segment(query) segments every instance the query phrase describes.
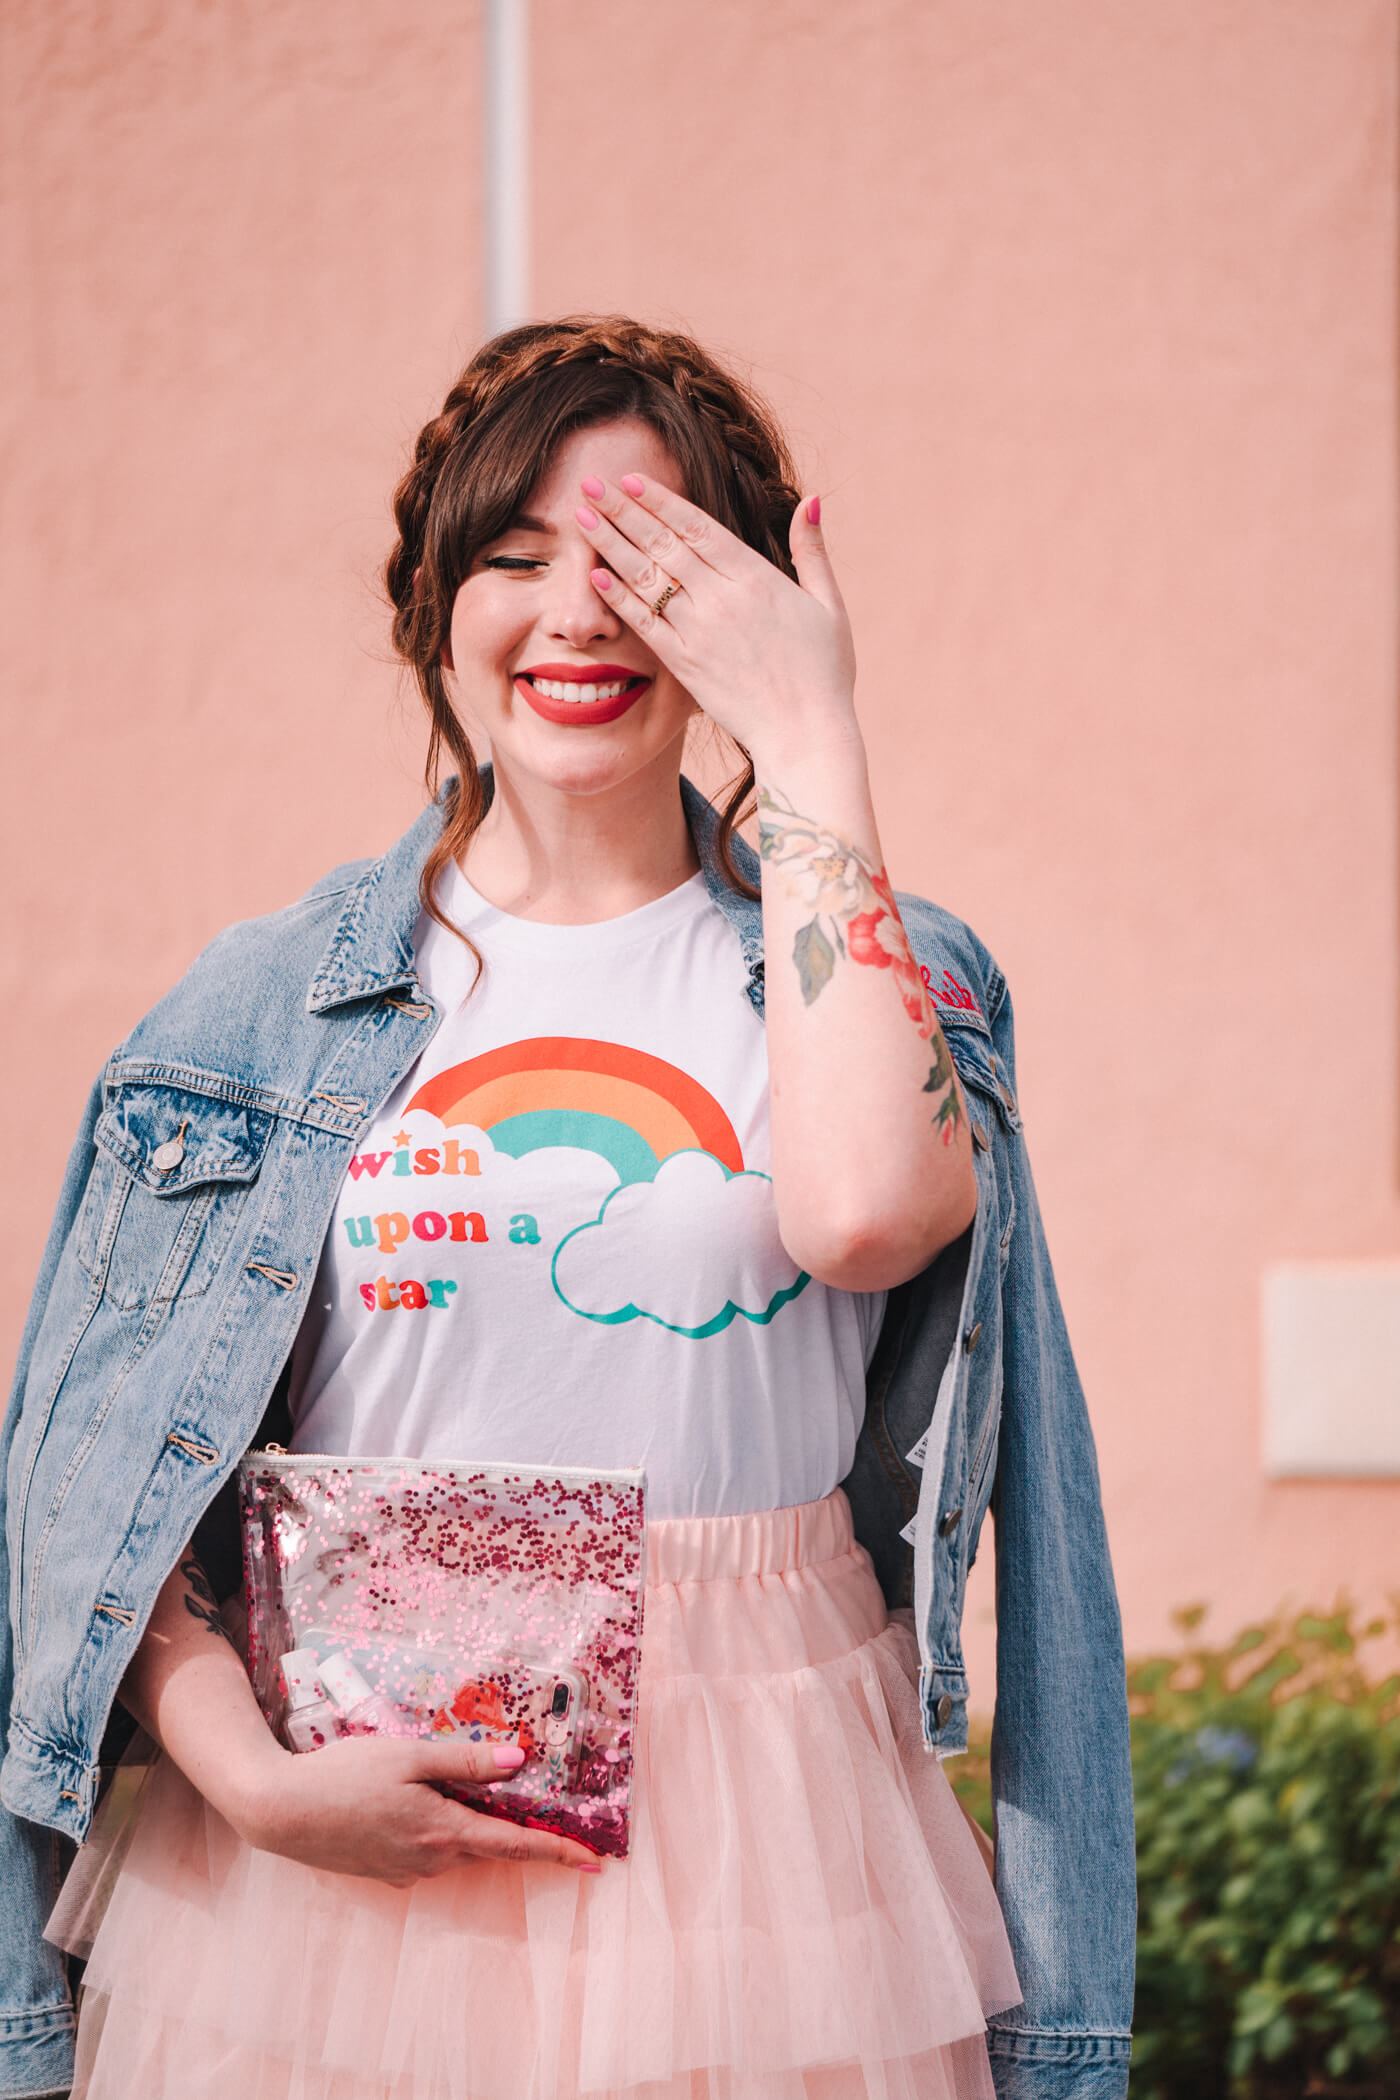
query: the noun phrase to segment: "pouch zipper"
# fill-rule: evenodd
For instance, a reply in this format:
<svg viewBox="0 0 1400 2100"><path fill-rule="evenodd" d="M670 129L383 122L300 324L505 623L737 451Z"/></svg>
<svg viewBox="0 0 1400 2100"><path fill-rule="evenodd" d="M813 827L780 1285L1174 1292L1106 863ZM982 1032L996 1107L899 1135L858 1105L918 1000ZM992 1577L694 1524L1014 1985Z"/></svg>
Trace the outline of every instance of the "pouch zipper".
<svg viewBox="0 0 1400 2100"><path fill-rule="evenodd" d="M523 1475L575 1483L598 1481L614 1484L645 1486L644 1467L615 1469L542 1465L519 1461L503 1462L459 1460L428 1460L388 1457L355 1457L350 1455L303 1452L292 1453L283 1446L274 1442L247 1451L239 1465L246 1466L265 1456L297 1466L302 1464L358 1467L366 1470L380 1466L413 1467L429 1470L464 1472L490 1476Z"/></svg>

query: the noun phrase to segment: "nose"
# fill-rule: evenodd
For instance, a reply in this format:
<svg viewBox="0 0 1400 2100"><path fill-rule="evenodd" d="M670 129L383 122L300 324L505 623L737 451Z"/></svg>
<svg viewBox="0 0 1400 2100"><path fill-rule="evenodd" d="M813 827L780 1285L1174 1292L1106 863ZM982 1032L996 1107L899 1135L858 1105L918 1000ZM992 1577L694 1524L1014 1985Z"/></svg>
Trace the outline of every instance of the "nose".
<svg viewBox="0 0 1400 2100"><path fill-rule="evenodd" d="M580 537L577 547L570 547L550 565L549 591L544 610L544 621L550 637L578 649L594 641L615 639L623 630L623 623L589 580L591 570L599 564L593 549Z"/></svg>

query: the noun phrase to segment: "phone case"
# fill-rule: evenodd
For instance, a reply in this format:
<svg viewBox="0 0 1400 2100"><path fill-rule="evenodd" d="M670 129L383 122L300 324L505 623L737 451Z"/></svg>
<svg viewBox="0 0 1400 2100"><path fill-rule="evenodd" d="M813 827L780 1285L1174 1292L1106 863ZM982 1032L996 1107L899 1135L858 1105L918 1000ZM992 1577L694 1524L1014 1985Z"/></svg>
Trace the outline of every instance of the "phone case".
<svg viewBox="0 0 1400 2100"><path fill-rule="evenodd" d="M465 1736L472 1740L512 1742L525 1750L533 1765L520 1775L541 1795L560 1793L575 1783L586 1734L589 1699L588 1681L579 1672L565 1668L548 1670L524 1665L507 1665L481 1675L469 1675L451 1698L433 1716L434 1733Z"/></svg>

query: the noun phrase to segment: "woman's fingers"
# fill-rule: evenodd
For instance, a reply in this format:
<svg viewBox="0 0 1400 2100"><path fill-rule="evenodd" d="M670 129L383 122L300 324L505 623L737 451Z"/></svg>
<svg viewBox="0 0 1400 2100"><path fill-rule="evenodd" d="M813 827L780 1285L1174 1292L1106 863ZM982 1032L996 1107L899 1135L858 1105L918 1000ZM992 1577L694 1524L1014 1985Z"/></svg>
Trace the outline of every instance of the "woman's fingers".
<svg viewBox="0 0 1400 2100"><path fill-rule="evenodd" d="M826 548L821 528L821 500L819 496L802 499L794 512L790 525L790 549L799 584L833 613L844 614L844 604Z"/></svg>
<svg viewBox="0 0 1400 2100"><path fill-rule="evenodd" d="M460 1846L463 1858L495 1858L513 1862L556 1863L584 1872L595 1873L601 1871L601 1861L583 1845L557 1833L528 1827L468 1811L469 1822L461 1831Z"/></svg>
<svg viewBox="0 0 1400 2100"><path fill-rule="evenodd" d="M416 1746L416 1776L426 1781L464 1785L476 1785L501 1781L520 1769L526 1761L525 1753L515 1745L474 1741L457 1736L423 1741Z"/></svg>
<svg viewBox="0 0 1400 2100"><path fill-rule="evenodd" d="M681 635L666 616L653 613L650 602L645 601L615 573L599 568L590 572L590 579L602 598L647 644L664 665L685 683L686 661ZM679 594L670 599L666 614L679 605Z"/></svg>
<svg viewBox="0 0 1400 2100"><path fill-rule="evenodd" d="M656 481L626 474L617 488L590 476L581 483L585 504L600 514L657 566L680 581L696 573L696 564L725 576L737 575L756 558L752 549L705 511Z"/></svg>
<svg viewBox="0 0 1400 2100"><path fill-rule="evenodd" d="M608 520L599 516L597 511L580 507L577 514L580 525L599 557L608 563L615 574L624 580L644 603L650 604L673 582L685 588L692 586L701 572L701 565L674 543L673 567L665 568L657 558L635 545Z"/></svg>
<svg viewBox="0 0 1400 2100"><path fill-rule="evenodd" d="M458 1843L462 1857L491 1857L509 1860L554 1862L587 1871L598 1871L599 1861L585 1846L554 1832L532 1829L461 1806L465 1821L461 1824ZM525 1755L515 1746L447 1740L420 1745L419 1777L439 1785L479 1785L507 1780L526 1763Z"/></svg>

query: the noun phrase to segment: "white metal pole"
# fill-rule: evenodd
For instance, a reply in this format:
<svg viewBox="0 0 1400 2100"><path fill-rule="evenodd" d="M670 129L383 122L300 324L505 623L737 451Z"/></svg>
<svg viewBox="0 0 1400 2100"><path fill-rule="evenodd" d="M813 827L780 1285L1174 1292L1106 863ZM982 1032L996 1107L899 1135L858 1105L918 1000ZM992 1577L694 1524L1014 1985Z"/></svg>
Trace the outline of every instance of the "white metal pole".
<svg viewBox="0 0 1400 2100"><path fill-rule="evenodd" d="M529 169L527 130L529 106L529 0L485 0L483 167L486 326L492 335L527 318L529 311Z"/></svg>

